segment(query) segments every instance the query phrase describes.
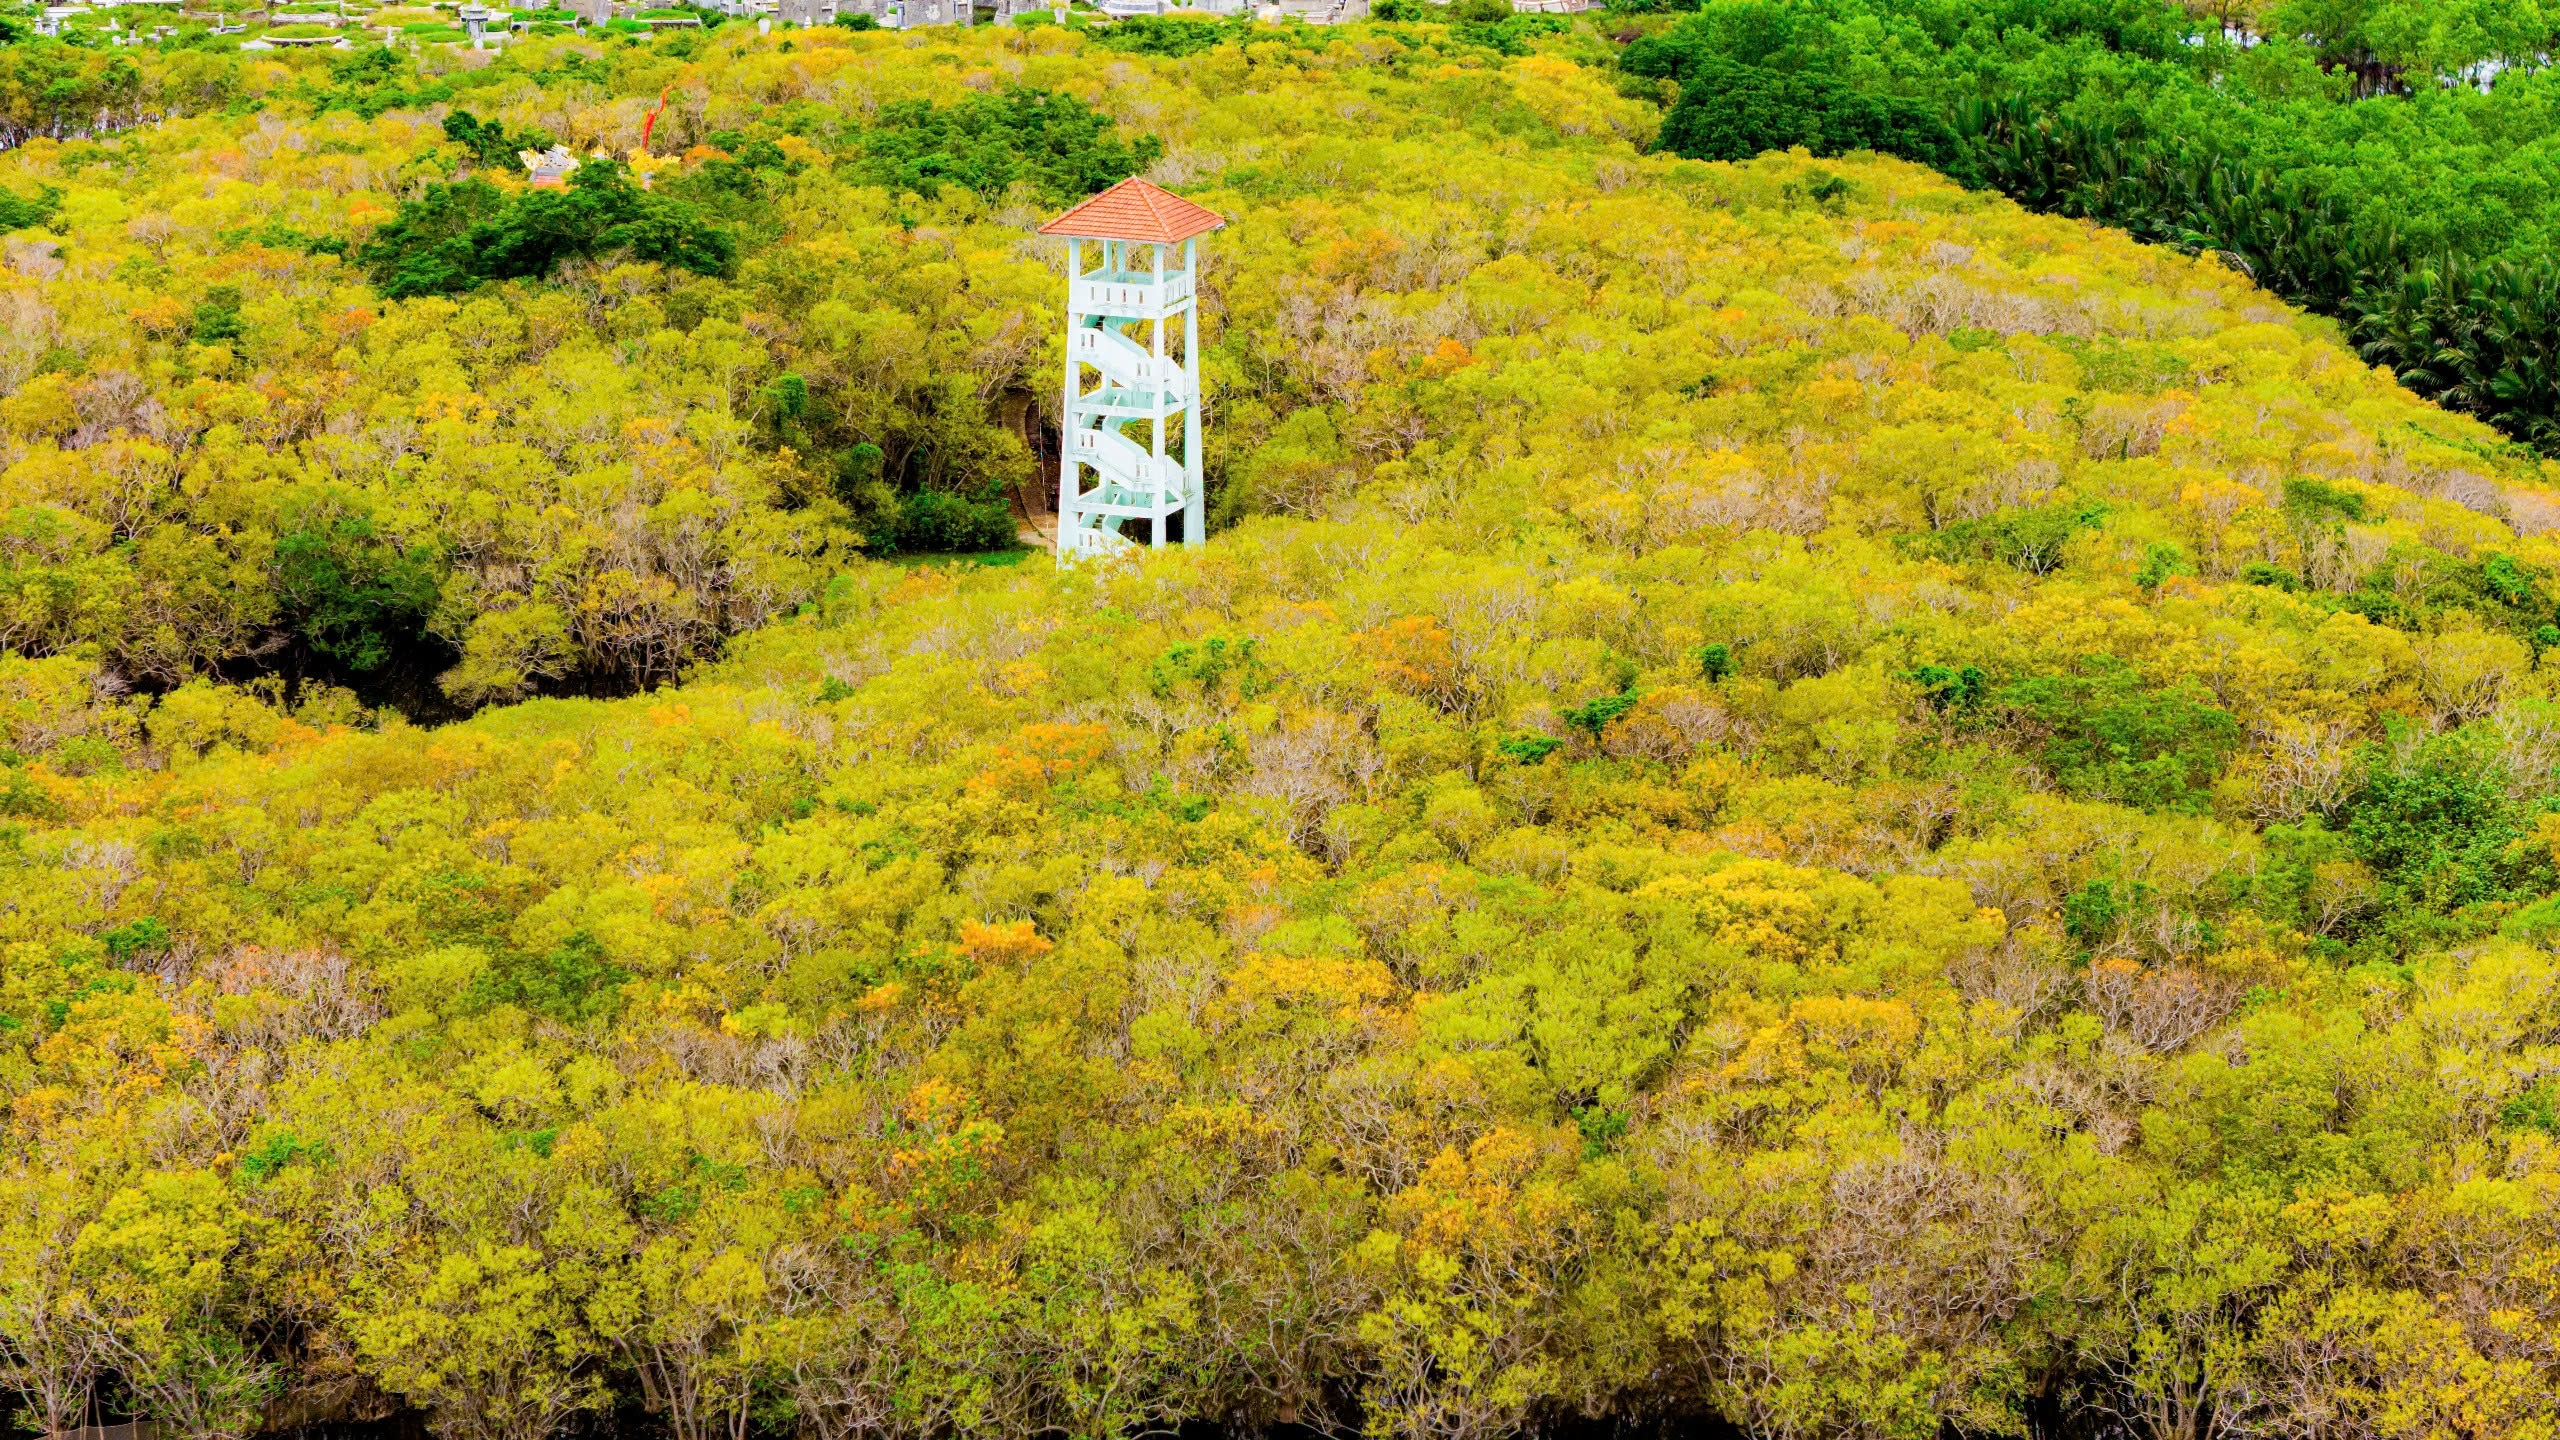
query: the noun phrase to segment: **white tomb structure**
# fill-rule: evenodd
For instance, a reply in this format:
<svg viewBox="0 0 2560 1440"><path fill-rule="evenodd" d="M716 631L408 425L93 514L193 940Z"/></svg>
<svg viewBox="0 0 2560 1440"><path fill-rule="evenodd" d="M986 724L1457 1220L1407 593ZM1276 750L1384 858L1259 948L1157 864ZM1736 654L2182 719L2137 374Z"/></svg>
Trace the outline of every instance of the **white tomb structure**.
<svg viewBox="0 0 2560 1440"><path fill-rule="evenodd" d="M1133 177L1093 196L1042 227L1041 234L1067 238L1069 265L1057 552L1061 561L1118 551L1139 541L1161 547L1177 529L1182 543L1196 545L1205 539L1197 297L1199 237L1224 225L1224 217Z"/></svg>

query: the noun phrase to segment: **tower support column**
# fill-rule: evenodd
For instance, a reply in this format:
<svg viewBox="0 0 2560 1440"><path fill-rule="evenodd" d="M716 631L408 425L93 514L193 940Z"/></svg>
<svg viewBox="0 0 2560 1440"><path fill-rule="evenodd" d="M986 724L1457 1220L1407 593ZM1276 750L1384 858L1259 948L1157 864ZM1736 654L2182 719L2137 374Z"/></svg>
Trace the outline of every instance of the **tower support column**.
<svg viewBox="0 0 2560 1440"><path fill-rule="evenodd" d="M1196 236L1185 240L1183 272L1193 278L1191 302L1183 308L1184 334L1183 356L1187 394L1191 400L1185 410L1184 465L1185 476L1184 539L1186 545L1203 545L1206 536L1203 419L1204 396L1200 382L1200 350L1197 299L1199 242Z"/></svg>

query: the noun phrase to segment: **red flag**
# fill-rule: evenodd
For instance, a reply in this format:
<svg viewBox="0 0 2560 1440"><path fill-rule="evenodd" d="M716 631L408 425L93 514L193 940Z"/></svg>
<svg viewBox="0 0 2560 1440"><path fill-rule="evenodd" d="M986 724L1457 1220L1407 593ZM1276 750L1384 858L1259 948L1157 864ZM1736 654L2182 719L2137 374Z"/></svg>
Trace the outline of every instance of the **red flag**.
<svg viewBox="0 0 2560 1440"><path fill-rule="evenodd" d="M646 156L649 152L650 136L658 116L663 111L668 93L671 89L671 85L662 90L660 100L644 120L643 132L640 147L640 153Z"/></svg>

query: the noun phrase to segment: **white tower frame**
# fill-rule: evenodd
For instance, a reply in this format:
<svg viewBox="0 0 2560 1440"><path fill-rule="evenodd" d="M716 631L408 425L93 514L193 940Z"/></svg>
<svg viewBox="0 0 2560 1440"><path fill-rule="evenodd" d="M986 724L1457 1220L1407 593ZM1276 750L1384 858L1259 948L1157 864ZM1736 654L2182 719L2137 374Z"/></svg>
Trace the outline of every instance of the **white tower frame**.
<svg viewBox="0 0 2560 1440"><path fill-rule="evenodd" d="M1171 518L1180 515L1183 544L1203 544L1206 529L1196 280L1200 245L1196 236L1173 243L1069 236L1057 556L1063 561L1120 551L1135 543L1120 528L1129 520L1147 520L1149 545L1162 547ZM1122 426L1146 421L1149 442L1143 445L1124 434ZM1097 246L1095 269L1085 269L1086 245ZM1180 355L1173 354L1170 331L1180 323ZM1089 390L1084 377L1089 370L1099 378ZM1171 447L1178 432L1180 454Z"/></svg>

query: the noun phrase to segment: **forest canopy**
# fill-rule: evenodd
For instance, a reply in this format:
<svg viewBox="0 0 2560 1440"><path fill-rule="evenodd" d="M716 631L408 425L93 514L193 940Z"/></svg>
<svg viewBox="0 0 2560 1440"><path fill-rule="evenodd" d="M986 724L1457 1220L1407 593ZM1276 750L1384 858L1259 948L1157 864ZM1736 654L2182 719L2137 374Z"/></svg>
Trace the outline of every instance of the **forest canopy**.
<svg viewBox="0 0 2560 1440"><path fill-rule="evenodd" d="M1656 51L1551 17L1434 13L1332 28L1215 24L532 37L493 55L0 49L23 75L95 89L79 126L14 91L0 352L0 1376L34 1431L135 1414L193 1440L414 1417L440 1439L1124 1436L1196 1421L1438 1440L1709 1416L1765 1437L2536 1435L2560 1426L2560 664L2560 467L2424 397L2234 266L1870 153L1673 154L1688 64L1739 65L1718 10L1655 25ZM1201 273L1214 537L1125 564L925 563L883 552L989 543L1056 415L1064 255L1035 231L1052 208L1138 169L1227 217ZM1804 63L1771 102L1925 131L1944 96ZM513 155L545 140L582 159L572 185L534 190ZM2109 55L2185 43L2127 7ZM164 117L90 137L97 101Z"/></svg>

